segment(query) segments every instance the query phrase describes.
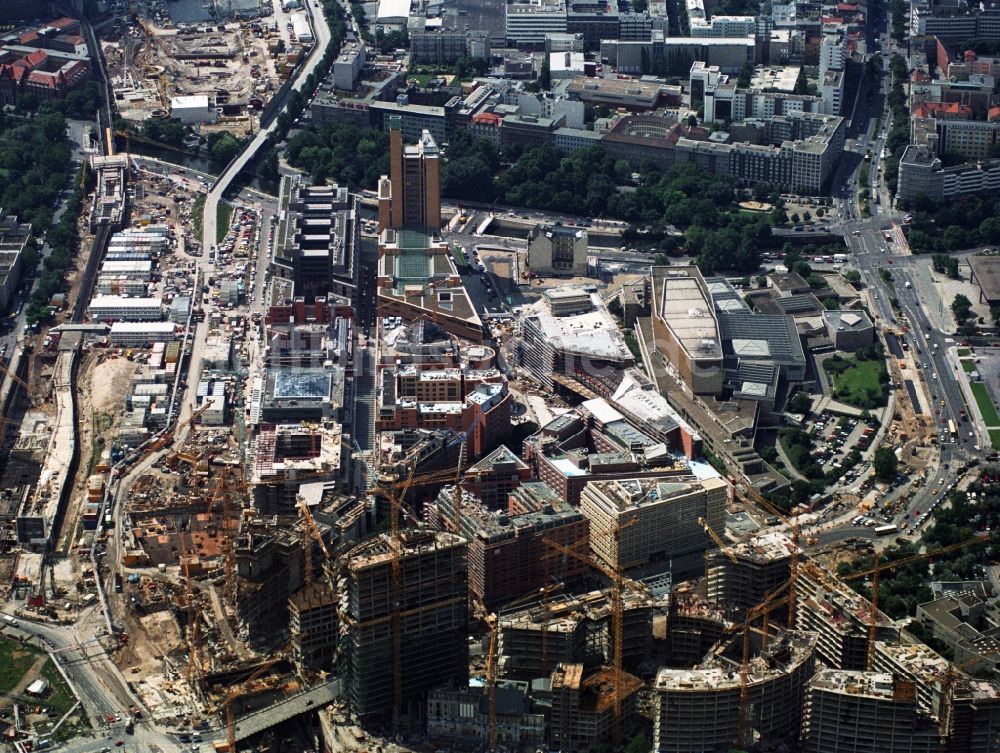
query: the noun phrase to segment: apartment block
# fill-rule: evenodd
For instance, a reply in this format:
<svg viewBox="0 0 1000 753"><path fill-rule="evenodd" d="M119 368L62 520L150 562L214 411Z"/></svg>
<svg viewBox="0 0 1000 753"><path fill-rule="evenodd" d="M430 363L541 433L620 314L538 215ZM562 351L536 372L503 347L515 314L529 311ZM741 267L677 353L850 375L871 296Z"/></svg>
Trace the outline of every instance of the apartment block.
<svg viewBox="0 0 1000 753"><path fill-rule="evenodd" d="M468 678L468 614L467 545L460 537L447 533L412 530L404 532L399 555L399 639L393 639L392 544L386 534L367 540L348 553L336 588L342 596L341 637L347 670L346 694L353 711L361 717L384 716L393 711L394 686L393 673L394 640L400 647L400 681L403 706L425 703L428 691L447 684L466 685Z"/></svg>
<svg viewBox="0 0 1000 753"><path fill-rule="evenodd" d="M674 557L713 548L713 544L700 521L704 520L713 530L720 531L724 528L726 503L730 493L729 483L719 477L700 480L674 480L664 481L632 479L608 481L590 481L583 489L580 500L580 510L591 523L591 549L598 558L613 568L624 570L657 562L667 562Z"/></svg>
<svg viewBox="0 0 1000 753"><path fill-rule="evenodd" d="M939 200L981 193L990 193L1000 191L1000 159L987 160L944 167L940 159L928 147L911 144L906 149L900 161L898 185L898 198L904 205L923 195L933 200Z"/></svg>
<svg viewBox="0 0 1000 753"><path fill-rule="evenodd" d="M586 230L575 227L556 225L535 225L529 230L528 239L527 264L530 272L543 275L585 276L587 272L587 262L588 238Z"/></svg>

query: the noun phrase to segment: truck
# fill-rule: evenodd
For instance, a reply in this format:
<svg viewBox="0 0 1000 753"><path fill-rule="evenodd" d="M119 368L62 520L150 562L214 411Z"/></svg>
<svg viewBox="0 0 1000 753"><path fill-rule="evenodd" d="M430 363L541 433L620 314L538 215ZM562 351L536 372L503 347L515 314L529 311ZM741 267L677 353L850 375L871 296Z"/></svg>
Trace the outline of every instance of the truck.
<svg viewBox="0 0 1000 753"><path fill-rule="evenodd" d="M906 282L905 280L904 287L907 289L911 289L911 283L908 279Z"/></svg>
<svg viewBox="0 0 1000 753"><path fill-rule="evenodd" d="M847 254L839 253L833 255L833 262L836 264L842 264L847 262L848 258Z"/></svg>

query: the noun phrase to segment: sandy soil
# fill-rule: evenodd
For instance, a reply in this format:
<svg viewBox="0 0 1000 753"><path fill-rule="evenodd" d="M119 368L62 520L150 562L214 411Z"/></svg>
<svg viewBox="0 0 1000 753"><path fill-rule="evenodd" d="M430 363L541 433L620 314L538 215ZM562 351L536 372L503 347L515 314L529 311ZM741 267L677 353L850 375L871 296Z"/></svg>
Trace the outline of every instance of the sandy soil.
<svg viewBox="0 0 1000 753"><path fill-rule="evenodd" d="M123 401L128 389L132 377L139 365L123 357L109 357L94 366L91 373L90 384L90 406L93 411L109 413L120 413L123 409Z"/></svg>

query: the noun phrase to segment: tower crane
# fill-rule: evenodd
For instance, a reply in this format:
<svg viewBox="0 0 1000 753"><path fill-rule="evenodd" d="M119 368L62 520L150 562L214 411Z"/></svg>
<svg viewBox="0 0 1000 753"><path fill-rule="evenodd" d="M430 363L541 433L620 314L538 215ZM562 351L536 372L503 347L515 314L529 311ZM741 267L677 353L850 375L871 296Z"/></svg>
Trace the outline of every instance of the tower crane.
<svg viewBox="0 0 1000 753"><path fill-rule="evenodd" d="M393 727L398 726L398 717L402 707L401 644L401 572L402 540L400 526L401 498L405 497L414 476L415 464L411 464L408 477L402 488L390 494L391 556L391 628L393 684Z"/></svg>
<svg viewBox="0 0 1000 753"><path fill-rule="evenodd" d="M647 587L625 576L618 567L607 565L597 559L548 538L543 538L544 543L552 549L581 561L601 573L611 581L612 621L612 637L613 710L612 743L615 750L619 747L622 736L622 705L623 673L622 669L623 655L623 640L624 592L626 588L642 595L650 595ZM637 518L632 518L629 522L618 526L604 534L617 538L622 530L638 522Z"/></svg>
<svg viewBox="0 0 1000 753"><path fill-rule="evenodd" d="M227 465L223 467L209 507L214 510L221 501L221 512L223 520L223 529L225 533L222 542L222 547L224 558L224 581L225 587L224 596L228 603L235 605L237 584L234 540L235 534L232 530L233 522L232 497L234 493L248 494L248 488L245 483L239 479L233 479L233 468ZM237 532L240 524L237 522Z"/></svg>
<svg viewBox="0 0 1000 753"><path fill-rule="evenodd" d="M722 553L734 563L739 561L735 555L730 551L729 546L710 526L707 522L704 517L699 517L698 522ZM708 549L705 553L708 554Z"/></svg>
<svg viewBox="0 0 1000 753"><path fill-rule="evenodd" d="M875 646L878 622L878 599L879 577L881 572L923 560L927 558L941 555L981 542L980 538L973 538L955 544L911 555L883 564L880 560L880 556L876 554L874 567L840 577L844 581L849 581L871 576L872 580L869 615L866 666L866 671L873 671Z"/></svg>
<svg viewBox="0 0 1000 753"><path fill-rule="evenodd" d="M313 580L312 541L318 544L325 558L329 560L330 554L323 540L322 535L305 501L300 499L298 503L298 507L302 513L306 528L303 534L304 564L304 581L306 588L311 587Z"/></svg>
<svg viewBox="0 0 1000 753"><path fill-rule="evenodd" d="M489 631L489 641L485 667L486 671L485 683L488 701L487 753L493 753L496 749L497 722L496 705L497 654L499 635L499 621L497 612L487 613L486 621ZM505 605L507 609L521 605L540 596L544 602L550 593L562 589L565 585L559 581L545 586Z"/></svg>
<svg viewBox="0 0 1000 753"><path fill-rule="evenodd" d="M758 492L749 485L745 485L745 492L754 502L776 517L783 521L789 528L791 532L791 540L792 548L789 569L788 604L788 626L794 628L796 619L798 574L800 551L799 543L800 539L800 532L798 516L794 514L789 517Z"/></svg>
<svg viewBox="0 0 1000 753"><path fill-rule="evenodd" d="M159 435L151 440L142 455L140 461L163 448L167 446L173 439L177 435L184 429L204 413L210 406L210 402L206 401L188 417L178 422L173 429L166 430Z"/></svg>

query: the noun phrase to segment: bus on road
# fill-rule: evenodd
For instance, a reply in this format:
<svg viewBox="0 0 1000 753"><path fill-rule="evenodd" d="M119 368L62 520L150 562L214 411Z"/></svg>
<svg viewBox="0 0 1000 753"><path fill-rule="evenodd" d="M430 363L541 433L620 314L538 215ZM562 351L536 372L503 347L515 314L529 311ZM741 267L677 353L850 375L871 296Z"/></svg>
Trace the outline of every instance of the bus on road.
<svg viewBox="0 0 1000 753"><path fill-rule="evenodd" d="M886 524L888 525L876 526L873 530L875 535L878 537L894 534L898 531L898 526L895 524Z"/></svg>
<svg viewBox="0 0 1000 753"><path fill-rule="evenodd" d="M948 424L949 433L953 437L957 435L957 428L955 423L953 419L949 419Z"/></svg>

